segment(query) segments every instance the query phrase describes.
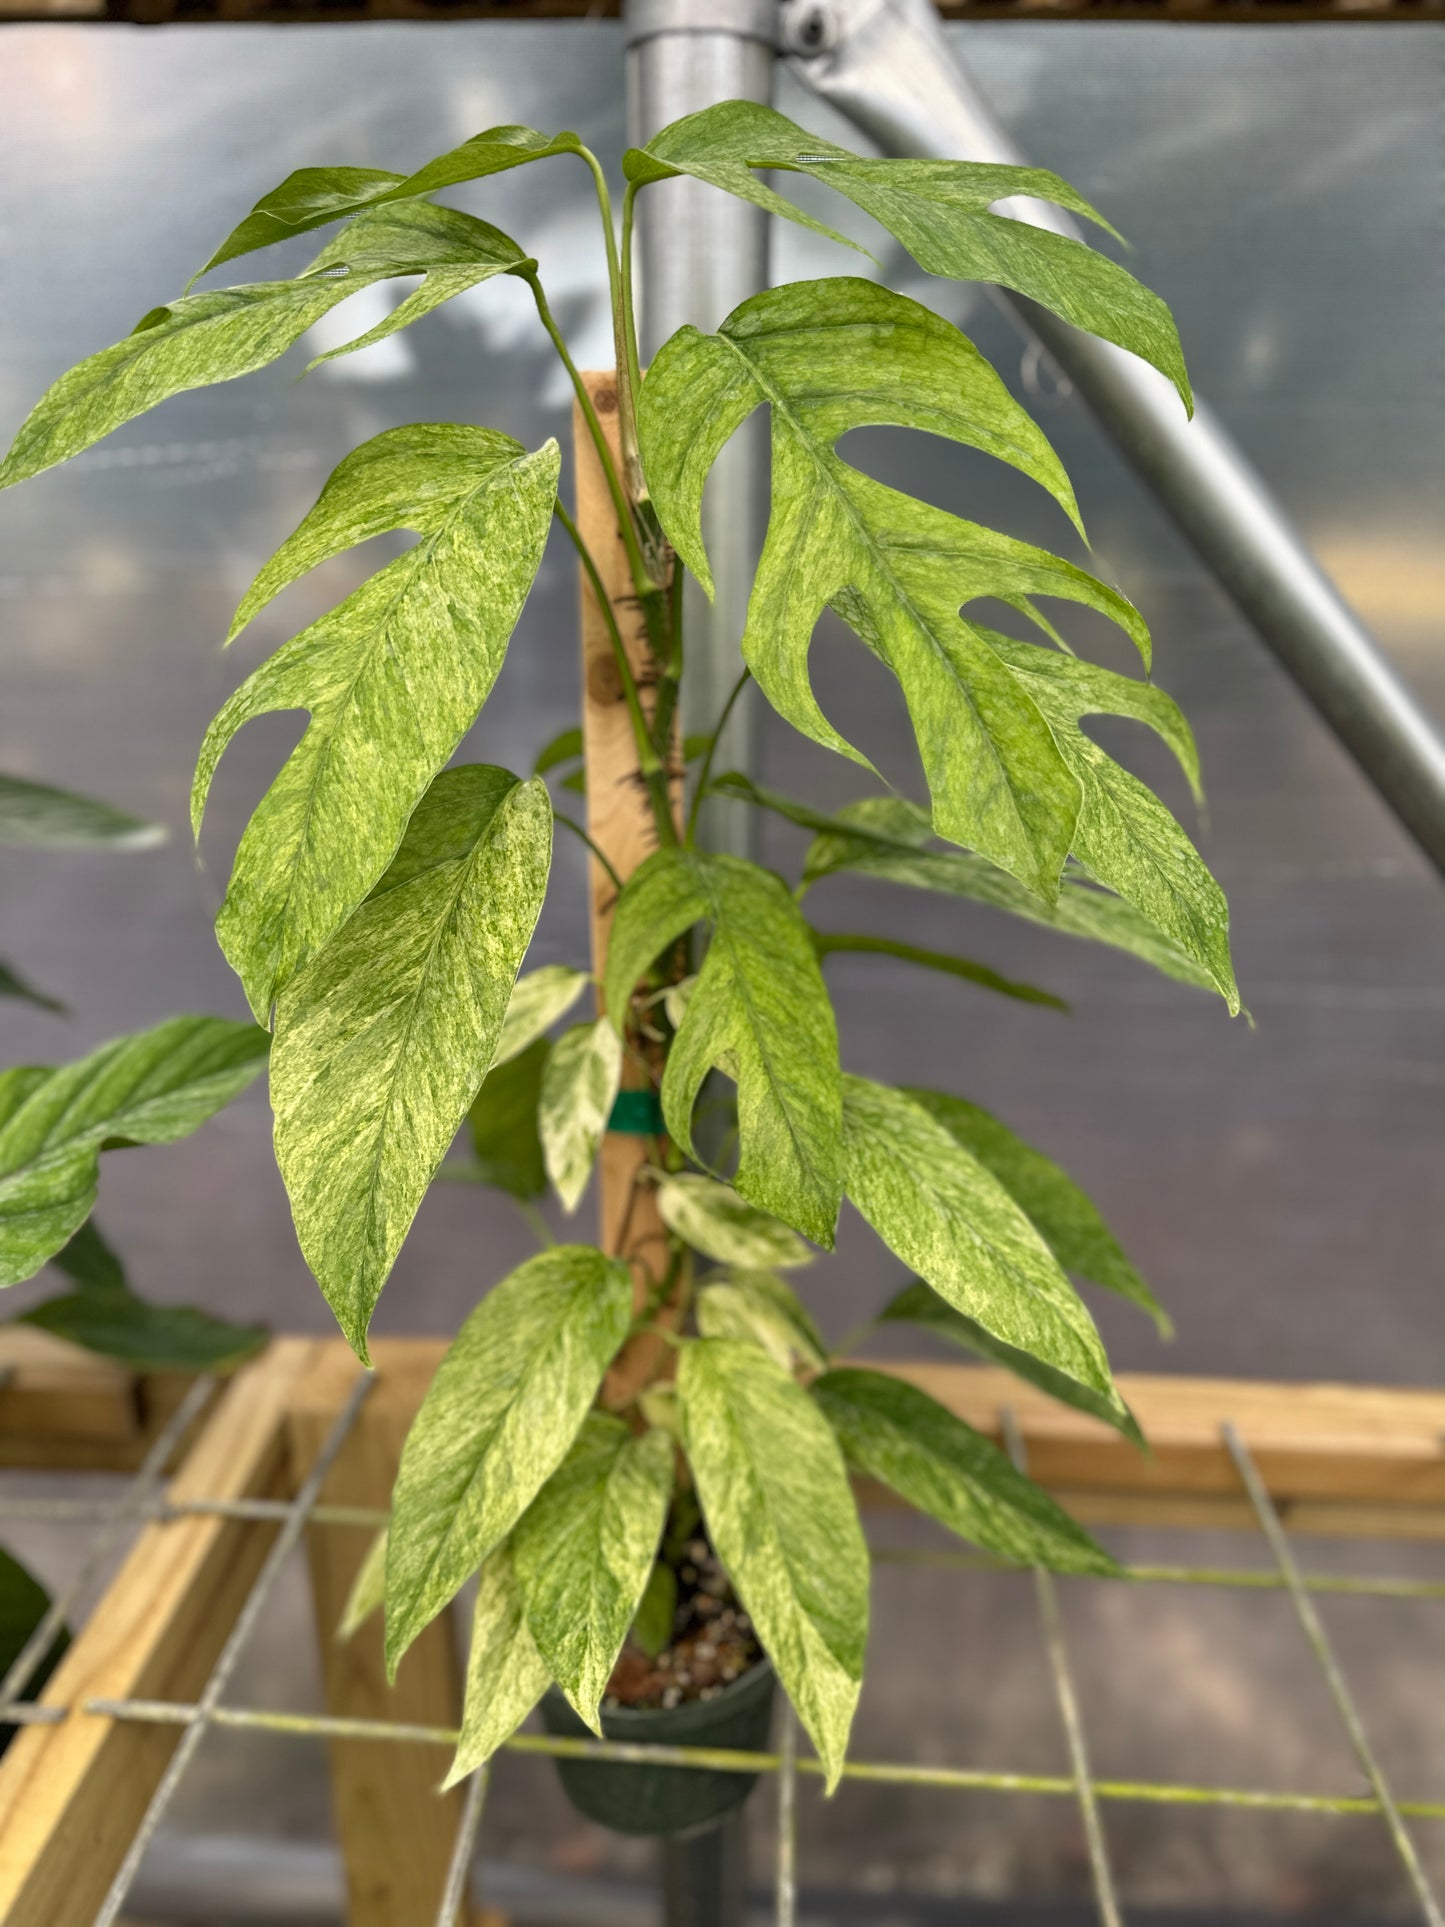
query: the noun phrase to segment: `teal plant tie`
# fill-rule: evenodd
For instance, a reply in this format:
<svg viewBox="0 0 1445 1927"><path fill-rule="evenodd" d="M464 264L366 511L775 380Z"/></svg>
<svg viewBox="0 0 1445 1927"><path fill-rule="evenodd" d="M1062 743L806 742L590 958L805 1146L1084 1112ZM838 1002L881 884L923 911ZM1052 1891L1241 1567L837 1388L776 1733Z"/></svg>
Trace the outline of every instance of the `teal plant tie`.
<svg viewBox="0 0 1445 1927"><path fill-rule="evenodd" d="M655 1091L645 1088L620 1091L615 1100L608 1122L608 1130L617 1133L648 1136L664 1135L665 1128L660 1101Z"/></svg>

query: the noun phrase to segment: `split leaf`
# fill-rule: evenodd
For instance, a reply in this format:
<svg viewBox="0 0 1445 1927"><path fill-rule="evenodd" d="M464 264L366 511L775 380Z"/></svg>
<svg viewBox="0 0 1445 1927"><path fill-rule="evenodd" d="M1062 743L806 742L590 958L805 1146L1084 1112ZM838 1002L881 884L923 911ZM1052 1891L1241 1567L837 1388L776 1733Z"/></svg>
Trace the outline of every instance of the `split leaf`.
<svg viewBox="0 0 1445 1927"><path fill-rule="evenodd" d="M666 1225L690 1247L716 1262L746 1268L787 1268L809 1263L813 1254L783 1222L747 1202L730 1186L696 1174L680 1173L665 1180L658 1189L658 1208Z"/></svg>
<svg viewBox="0 0 1445 1927"><path fill-rule="evenodd" d="M332 940L284 989L277 1003L271 1079L277 1161L288 1191L300 1246L348 1341L365 1361L367 1328L379 1295L424 1195L482 1085L545 894L551 854L551 810L544 784L484 764L443 771L420 802L394 860L364 904Z"/></svg>
<svg viewBox="0 0 1445 1927"><path fill-rule="evenodd" d="M567 1457L520 1521L512 1540L516 1574L532 1636L543 1662L585 1724L601 1738L600 1703L615 1663L644 1594L656 1555L673 1487L674 1449L666 1433L655 1429L636 1436L623 1420L600 1412L588 1416Z"/></svg>
<svg viewBox="0 0 1445 1927"><path fill-rule="evenodd" d="M859 1692L868 1630L869 1559L843 1459L832 1431L801 1385L754 1345L707 1337L684 1347L679 1363L678 1386L684 1441L710 1537L821 1759L830 1792L839 1779Z"/></svg>
<svg viewBox="0 0 1445 1927"><path fill-rule="evenodd" d="M542 1077L538 1122L547 1171L566 1211L573 1212L584 1194L619 1086L622 1067L622 1043L616 1031L606 1018L568 1029L554 1045Z"/></svg>
<svg viewBox="0 0 1445 1927"><path fill-rule="evenodd" d="M772 873L737 858L670 849L657 852L632 876L618 901L609 947L604 1002L615 1024L623 1021L635 983L659 953L699 920L712 926L707 955L670 1051L661 1094L669 1134L693 1157L692 1112L704 1078L716 1066L737 1083L740 1160L733 1184L742 1196L824 1247L831 1249L841 1190L841 1106L836 1025L808 930L783 883Z"/></svg>
<svg viewBox="0 0 1445 1927"><path fill-rule="evenodd" d="M525 1617L510 1544L502 1544L489 1557L481 1570L472 1627L460 1740L442 1790L456 1784L483 1765L519 1727L551 1683L548 1668L539 1655Z"/></svg>
<svg viewBox="0 0 1445 1927"><path fill-rule="evenodd" d="M1007 1457L988 1440L917 1387L887 1373L846 1366L827 1372L810 1387L852 1464L961 1537L1011 1562L1067 1572L1108 1575L1118 1571L1115 1562L1039 1487L1015 1469Z"/></svg>
<svg viewBox="0 0 1445 1927"><path fill-rule="evenodd" d="M17 1067L0 1074L0 1286L27 1279L66 1245L88 1216L95 1202L100 1150L126 1144L171 1142L189 1135L253 1081L264 1064L270 1040L255 1026L212 1017L184 1016L106 1044L78 1062L57 1068Z"/></svg>
<svg viewBox="0 0 1445 1927"><path fill-rule="evenodd" d="M392 1674L408 1646L510 1532L565 1456L631 1323L633 1281L626 1265L588 1246L556 1246L532 1257L493 1289L469 1317L442 1361L405 1443L395 1489L387 1574L387 1661Z"/></svg>

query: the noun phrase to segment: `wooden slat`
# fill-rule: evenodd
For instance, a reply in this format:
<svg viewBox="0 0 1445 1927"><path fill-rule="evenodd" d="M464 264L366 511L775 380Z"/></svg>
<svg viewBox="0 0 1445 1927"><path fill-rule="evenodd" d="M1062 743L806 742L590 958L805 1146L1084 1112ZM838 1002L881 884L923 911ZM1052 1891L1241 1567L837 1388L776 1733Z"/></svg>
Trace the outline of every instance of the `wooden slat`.
<svg viewBox="0 0 1445 1927"><path fill-rule="evenodd" d="M344 1741L329 1744L333 1809L348 1882L348 1927L391 1927L414 1922L429 1927L439 1908L462 1806L462 1789L437 1795L448 1757L437 1750L378 1742ZM460 1719L461 1680L450 1612L436 1620L415 1640L392 1687L386 1682L381 1620L378 1615L343 1644L335 1635L351 1586L373 1537L366 1528L315 1525L308 1533L308 1552L327 1711L343 1716L455 1727ZM323 1502L387 1508L402 1444L441 1348L431 1343L409 1348L402 1340L395 1359L419 1357L420 1369L400 1370L387 1362L323 1488ZM360 1368L346 1347L334 1344L295 1390L289 1422L294 1478L300 1481L317 1454Z"/></svg>
<svg viewBox="0 0 1445 1927"><path fill-rule="evenodd" d="M180 1735L177 1729L114 1721L84 1712L87 1699L153 1697L191 1700L200 1691L259 1568L275 1528L212 1517L192 1516L146 1527L45 1689L43 1702L71 1709L63 1724L22 1727L0 1763L0 1920L8 1927L89 1927ZM319 1348L315 1341L283 1338L235 1377L169 1489L175 1501L266 1496L283 1488L287 1469L284 1421L293 1386Z"/></svg>
<svg viewBox="0 0 1445 1927"><path fill-rule="evenodd" d="M36 1327L15 1324L0 1331L0 1467L69 1470L126 1471L137 1467L187 1392L191 1379L179 1374L142 1374L86 1351Z"/></svg>

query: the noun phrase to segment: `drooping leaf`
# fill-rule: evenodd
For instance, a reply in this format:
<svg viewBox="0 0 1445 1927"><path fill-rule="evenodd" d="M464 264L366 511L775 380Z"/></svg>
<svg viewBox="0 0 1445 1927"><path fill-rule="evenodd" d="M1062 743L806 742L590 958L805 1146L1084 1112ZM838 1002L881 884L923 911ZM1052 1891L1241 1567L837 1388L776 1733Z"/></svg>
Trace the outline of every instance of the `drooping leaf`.
<svg viewBox="0 0 1445 1927"><path fill-rule="evenodd" d="M671 1642L675 1623L678 1594L677 1580L673 1569L659 1559L653 1567L633 1622L630 1637L649 1658L656 1659Z"/></svg>
<svg viewBox="0 0 1445 1927"><path fill-rule="evenodd" d="M0 775L0 844L36 847L82 847L102 845L120 849L151 848L165 841L166 831L162 826L150 824L108 804L78 794L7 775Z"/></svg>
<svg viewBox="0 0 1445 1927"><path fill-rule="evenodd" d="M992 1173L906 1093L850 1075L844 1078L846 1193L886 1244L953 1306L1004 1343L1028 1353L1108 1401L1122 1417L1103 1347L1091 1318L1045 1241Z"/></svg>
<svg viewBox="0 0 1445 1927"><path fill-rule="evenodd" d="M547 1189L547 1175L539 1128L539 1113L542 1081L553 1046L547 1037L535 1038L521 1053L492 1068L467 1118L476 1163L465 1174L523 1201L543 1197Z"/></svg>
<svg viewBox="0 0 1445 1927"><path fill-rule="evenodd" d="M122 1261L103 1236L94 1220L89 1218L49 1262L71 1279L83 1291L96 1294L128 1294L130 1289Z"/></svg>
<svg viewBox="0 0 1445 1927"><path fill-rule="evenodd" d="M895 939L866 934L853 934L813 930L812 935L815 949L821 958L839 954L873 954L893 958L956 977L1012 999L1048 1008L1068 1010L1067 1003L1053 994L1025 982L1008 978L978 962Z"/></svg>
<svg viewBox="0 0 1445 1927"><path fill-rule="evenodd" d="M811 691L807 655L816 621L830 604L898 678L907 701L940 834L977 850L1051 902L1078 818L1080 790L1038 708L1016 678L1005 672L983 629L960 611L975 598L992 596L1032 614L1030 597L1047 594L1094 608L1122 626L1148 662L1148 630L1126 600L1069 562L889 489L843 461L833 446L846 429L882 422L924 428L982 448L1036 478L1072 510L1072 497L1048 443L966 338L925 309L868 282L795 283L744 302L711 337L685 327L660 350L642 388L638 427L653 502L671 542L700 580L710 582L700 523L703 482L722 445L765 402L771 415L773 509L741 639L744 658L770 702L801 734L864 762L824 717Z"/></svg>
<svg viewBox="0 0 1445 1927"><path fill-rule="evenodd" d="M358 1570L347 1599L337 1631L337 1638L345 1643L384 1603L388 1529L384 1526L374 1537Z"/></svg>
<svg viewBox="0 0 1445 1927"><path fill-rule="evenodd" d="M522 1052L570 1010L590 980L588 973L563 965L544 965L519 977L516 983L493 1061L494 1069Z"/></svg>
<svg viewBox="0 0 1445 1927"><path fill-rule="evenodd" d="M1131 1412L1122 1404L1115 1389L1106 1395L1041 1361L1029 1352L1002 1342L976 1322L957 1311L922 1280L916 1280L898 1292L880 1314L879 1323L904 1322L915 1325L1005 1369L1054 1398L1109 1425L1141 1447L1145 1440Z"/></svg>
<svg viewBox="0 0 1445 1927"><path fill-rule="evenodd" d="M658 1188L658 1207L665 1224L692 1248L719 1263L751 1269L787 1268L811 1262L812 1252L783 1222L747 1202L730 1186L696 1174L682 1173L667 1178Z"/></svg>
<svg viewBox="0 0 1445 1927"><path fill-rule="evenodd" d="M529 128L512 125L489 129L407 175L362 168L318 167L297 170L261 199L191 280L240 256L381 204L410 199L554 154L579 151L577 136L566 132L549 138Z"/></svg>
<svg viewBox="0 0 1445 1927"><path fill-rule="evenodd" d="M192 1306L151 1303L129 1292L82 1290L48 1300L19 1315L21 1320L86 1350L119 1360L137 1371L226 1373L257 1352L270 1336L265 1327L234 1324Z"/></svg>
<svg viewBox="0 0 1445 1927"><path fill-rule="evenodd" d="M830 1249L839 1205L841 1112L836 1025L807 929L784 885L771 873L738 858L669 849L655 852L629 880L617 904L608 954L604 1002L615 1023L621 1022L637 979L658 954L698 920L712 926L707 955L670 1051L660 1095L672 1138L694 1157L691 1123L694 1105L707 1072L718 1067L737 1084L740 1160L733 1184L746 1199Z"/></svg>
<svg viewBox="0 0 1445 1927"><path fill-rule="evenodd" d="M77 1062L56 1068L18 1067L0 1074L0 1286L28 1278L59 1251L83 1224L95 1202L100 1150L122 1144L171 1142L189 1135L254 1079L264 1062L270 1039L251 1025L213 1017L183 1016L106 1044Z"/></svg>
<svg viewBox="0 0 1445 1927"><path fill-rule="evenodd" d="M996 654L1007 663L1047 719L1063 756L1081 785L1083 799L1073 843L1074 854L1090 875L1126 899L1206 972L1235 1015L1241 1006L1230 957L1228 905L1220 888L1176 820L1143 783L1112 759L1078 727L1081 716L1099 713L1124 714L1147 723L1171 746L1198 796L1198 765L1191 733L1176 705L1160 690L1049 650L998 635L989 638Z"/></svg>
<svg viewBox="0 0 1445 1927"><path fill-rule="evenodd" d="M0 959L0 996L27 1002L53 1013L62 1015L67 1014L67 1007L60 1001L50 997L33 986L11 966Z"/></svg>
<svg viewBox="0 0 1445 1927"><path fill-rule="evenodd" d="M489 474L506 470L526 453L513 438L485 428L455 423L415 423L382 432L357 447L333 470L311 510L261 570L238 607L226 639L230 643L281 590L323 562L372 537L404 528L424 537L443 529Z"/></svg>
<svg viewBox="0 0 1445 1927"><path fill-rule="evenodd" d="M1117 1571L1116 1563L1038 1486L1021 1474L993 1444L917 1387L888 1373L847 1366L824 1373L810 1388L852 1464L890 1487L910 1504L969 1541L1012 1562L1063 1571L1108 1575Z"/></svg>
<svg viewBox="0 0 1445 1927"><path fill-rule="evenodd" d="M448 761L491 690L540 562L555 497L559 457L555 442L537 453L482 467L471 488L419 542L261 665L224 706L206 733L193 787L192 814L197 831L219 756L240 726L263 713L301 707L310 713L309 726L250 820L239 846L216 932L258 1016L265 1020L280 989L356 910L385 871L422 796Z"/></svg>
<svg viewBox="0 0 1445 1927"><path fill-rule="evenodd" d="M632 1282L627 1266L588 1246L557 1246L535 1255L494 1288L469 1317L442 1362L405 1443L394 1493L387 1573L387 1660L392 1672L415 1637L507 1535L566 1455L631 1320Z"/></svg>
<svg viewBox="0 0 1445 1927"><path fill-rule="evenodd" d="M1130 1300L1151 1316L1162 1334L1168 1335L1171 1323L1146 1283L1134 1268L1090 1199L1065 1171L981 1108L955 1096L908 1086L904 1093L931 1115L951 1136L991 1171L1033 1223L1063 1268Z"/></svg>
<svg viewBox="0 0 1445 1927"><path fill-rule="evenodd" d="M542 1660L584 1722L601 1737L599 1711L602 1695L648 1583L672 1492L674 1451L669 1437L657 1429L636 1436L623 1420L603 1413L590 1413L565 1459L518 1524L512 1540L516 1576L530 1630Z"/></svg>
<svg viewBox="0 0 1445 1927"><path fill-rule="evenodd" d="M127 338L87 358L54 382L23 424L0 470L0 488L11 485L78 454L115 429L173 395L250 373L283 355L319 319L358 290L379 281L419 273L454 271L465 265L489 273L511 272L524 261L520 251L494 228L455 211L417 202L403 208L384 208L361 214L298 278L190 294L150 311Z"/></svg>
<svg viewBox="0 0 1445 1927"><path fill-rule="evenodd" d="M549 1686L551 1678L526 1622L510 1544L505 1542L488 1557L480 1573L468 1661L461 1736L442 1790L452 1787L483 1765L516 1730Z"/></svg>
<svg viewBox="0 0 1445 1927"><path fill-rule="evenodd" d="M703 1336L738 1339L761 1345L783 1368L791 1370L795 1360L818 1371L828 1362L825 1346L805 1308L784 1280L767 1271L739 1271L716 1283L708 1282L698 1294L696 1306L698 1328Z"/></svg>
<svg viewBox="0 0 1445 1927"><path fill-rule="evenodd" d="M843 239L757 179L757 168L804 175L843 194L898 239L927 274L991 283L1024 295L1075 325L1145 358L1171 380L1188 410L1193 404L1176 327L1165 303L1117 264L1078 241L988 211L994 204L1017 197L1049 201L1110 231L1107 222L1068 184L1048 170L949 160L861 159L846 149L813 136L771 108L733 99L676 121L623 160L629 179L658 180L676 172L691 175L835 239Z"/></svg>
<svg viewBox="0 0 1445 1927"><path fill-rule="evenodd" d="M685 1445L711 1539L823 1763L829 1790L838 1783L861 1679L868 1625L869 1560L841 1452L822 1414L792 1376L753 1345L708 1337L684 1346L678 1367L678 1388Z"/></svg>
<svg viewBox="0 0 1445 1927"><path fill-rule="evenodd" d="M482 1085L543 900L551 856L551 810L544 784L488 765L468 765L440 774L420 803L395 858L365 903L318 955L287 984L277 1003L271 1079L277 1161L289 1194L300 1246L350 1344L366 1359L366 1331L377 1299L428 1187Z"/></svg>
<svg viewBox="0 0 1445 1927"><path fill-rule="evenodd" d="M539 1129L547 1171L566 1211L574 1211L585 1191L618 1089L622 1067L622 1044L617 1032L606 1018L568 1029L554 1045L542 1077L538 1115Z"/></svg>

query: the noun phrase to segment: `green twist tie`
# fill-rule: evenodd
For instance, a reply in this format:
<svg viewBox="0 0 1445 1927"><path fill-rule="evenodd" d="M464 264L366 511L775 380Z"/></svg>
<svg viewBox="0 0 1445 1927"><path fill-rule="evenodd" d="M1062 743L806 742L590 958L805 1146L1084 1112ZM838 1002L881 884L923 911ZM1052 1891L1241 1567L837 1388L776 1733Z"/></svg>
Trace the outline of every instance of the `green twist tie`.
<svg viewBox="0 0 1445 1927"><path fill-rule="evenodd" d="M664 1135L665 1127L661 1105L657 1095L652 1089L630 1089L620 1091L615 1100L608 1122L608 1130L617 1133L650 1136Z"/></svg>

